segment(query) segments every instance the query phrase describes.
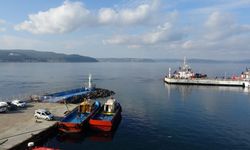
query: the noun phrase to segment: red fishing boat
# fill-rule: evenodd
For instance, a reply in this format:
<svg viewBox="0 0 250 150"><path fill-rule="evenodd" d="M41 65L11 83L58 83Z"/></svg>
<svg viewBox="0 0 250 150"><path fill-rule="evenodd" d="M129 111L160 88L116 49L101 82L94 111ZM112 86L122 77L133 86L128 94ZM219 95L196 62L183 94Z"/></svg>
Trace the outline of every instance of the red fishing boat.
<svg viewBox="0 0 250 150"><path fill-rule="evenodd" d="M86 128L88 125L89 120L101 107L101 105L99 101L91 102L90 100L86 100L83 102L76 108L66 116L58 123L58 127L60 131L67 133L75 133L82 132L84 128Z"/></svg>
<svg viewBox="0 0 250 150"><path fill-rule="evenodd" d="M105 131L112 131L116 126L121 118L121 113L122 109L120 105L114 98L109 98L106 103L102 106L100 110L98 111L90 118L89 123L90 128L94 130Z"/></svg>

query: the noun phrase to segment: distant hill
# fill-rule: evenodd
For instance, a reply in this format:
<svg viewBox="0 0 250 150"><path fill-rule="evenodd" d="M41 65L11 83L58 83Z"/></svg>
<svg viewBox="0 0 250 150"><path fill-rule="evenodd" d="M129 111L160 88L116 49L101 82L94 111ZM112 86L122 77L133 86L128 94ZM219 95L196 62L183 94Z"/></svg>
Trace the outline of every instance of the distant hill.
<svg viewBox="0 0 250 150"><path fill-rule="evenodd" d="M98 58L96 59L100 62L153 62L157 63L158 62L170 62L168 63L175 62L183 62L183 59L159 59L143 58ZM250 63L250 59L248 60L220 60L204 59L200 59L194 58L196 59L187 59L188 63Z"/></svg>
<svg viewBox="0 0 250 150"><path fill-rule="evenodd" d="M59 53L49 52L44 52L32 50L0 50L0 62L98 62L95 58L84 56L72 54L72 55L63 54Z"/></svg>

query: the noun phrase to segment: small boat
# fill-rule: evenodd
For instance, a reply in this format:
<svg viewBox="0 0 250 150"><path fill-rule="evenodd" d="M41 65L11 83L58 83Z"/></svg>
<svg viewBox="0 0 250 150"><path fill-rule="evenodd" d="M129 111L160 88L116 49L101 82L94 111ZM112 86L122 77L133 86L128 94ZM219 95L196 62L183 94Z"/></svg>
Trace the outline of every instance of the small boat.
<svg viewBox="0 0 250 150"><path fill-rule="evenodd" d="M121 118L121 113L122 109L120 105L114 98L111 98L107 100L107 101L98 112L94 114L91 118L89 122L89 125L92 130L107 131L112 131L116 126Z"/></svg>
<svg viewBox="0 0 250 150"><path fill-rule="evenodd" d="M92 117L94 113L96 113L101 107L101 106L100 102L97 101L93 102L92 103L90 99L83 101L80 105L68 114L59 122L58 123L58 127L60 131L67 133L77 133L82 132L85 127L87 127L90 117Z"/></svg>

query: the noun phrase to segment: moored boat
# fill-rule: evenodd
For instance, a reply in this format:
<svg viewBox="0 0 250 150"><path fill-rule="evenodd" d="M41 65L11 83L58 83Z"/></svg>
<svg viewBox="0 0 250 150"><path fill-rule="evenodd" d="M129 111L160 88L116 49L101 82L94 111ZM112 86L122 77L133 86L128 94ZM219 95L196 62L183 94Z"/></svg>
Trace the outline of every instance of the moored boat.
<svg viewBox="0 0 250 150"><path fill-rule="evenodd" d="M192 85L200 85L219 86L237 86L246 87L250 88L250 69L247 68L245 72L241 72L243 73L239 76L234 76L227 78L226 77L220 78L208 78L206 74L200 73L194 73L190 67L186 64L186 60L184 57L184 62L182 66L178 68L180 69L175 71L174 72L172 76L171 72L171 68L169 68L169 74L165 76L164 81L168 84L173 84Z"/></svg>
<svg viewBox="0 0 250 150"><path fill-rule="evenodd" d="M58 123L58 129L63 132L68 133L77 133L83 131L83 129L87 127L90 117L95 113L101 108L101 106L100 102L96 101L95 102L91 102L91 100L85 100L76 108L68 114L59 122Z"/></svg>
<svg viewBox="0 0 250 150"><path fill-rule="evenodd" d="M89 125L92 130L107 131L111 131L116 127L119 122L119 121L121 118L121 113L122 109L120 105L114 98L111 98L106 101L106 102L101 108L98 112L97 112L90 118Z"/></svg>

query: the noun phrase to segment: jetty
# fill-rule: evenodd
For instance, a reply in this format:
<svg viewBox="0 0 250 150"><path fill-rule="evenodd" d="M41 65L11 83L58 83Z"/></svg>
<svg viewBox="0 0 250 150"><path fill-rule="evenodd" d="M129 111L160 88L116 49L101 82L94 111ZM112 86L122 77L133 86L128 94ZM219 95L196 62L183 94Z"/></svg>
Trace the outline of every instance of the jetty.
<svg viewBox="0 0 250 150"><path fill-rule="evenodd" d="M84 98L94 99L107 97L115 94L114 92L109 90L100 88L96 88L92 83L91 74L89 77L89 87L84 87L58 92L50 94L40 95L31 95L29 99L25 100L27 104L27 106L23 108L19 108L16 110L7 111L0 114L0 150L15 149L26 149L29 142L39 143L45 140L54 133L57 133L57 123L63 119L66 114L75 109ZM54 116L54 120L49 121L35 118L34 115L36 109L45 109L51 112Z"/></svg>
<svg viewBox="0 0 250 150"><path fill-rule="evenodd" d="M166 82L168 84L174 84L193 85L199 85L218 86L236 86L249 88L250 86L250 69L246 69L246 71L241 73L241 75L240 76L236 76L229 78L207 78L207 75L205 74L198 73L194 73L190 67L186 64L186 60L184 57L184 62L182 66L179 67L179 70L174 71L173 76L171 73L171 68L169 68L169 72L167 76L164 77L164 82Z"/></svg>
<svg viewBox="0 0 250 150"><path fill-rule="evenodd" d="M57 131L56 126L57 122L60 121L65 114L64 114L66 111L74 109L78 105L76 104L67 104L67 108L64 104L56 103L43 103L31 102L24 108L13 111L6 112L1 114L0 133L0 150L15 149L24 149L26 145L27 147L28 142L36 142L40 140L50 134L50 131ZM44 108L50 111L55 117L55 119L51 121L48 121L34 118L34 111L41 108Z"/></svg>

